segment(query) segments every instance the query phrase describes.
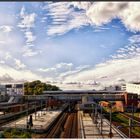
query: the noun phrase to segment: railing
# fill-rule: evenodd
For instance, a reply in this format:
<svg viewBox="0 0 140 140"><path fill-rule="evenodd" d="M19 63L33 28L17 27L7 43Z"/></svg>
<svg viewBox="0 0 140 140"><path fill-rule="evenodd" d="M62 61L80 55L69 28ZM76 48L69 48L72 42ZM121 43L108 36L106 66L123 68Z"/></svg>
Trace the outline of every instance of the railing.
<svg viewBox="0 0 140 140"><path fill-rule="evenodd" d="M107 120L103 115L103 111L101 106L95 103L96 104L95 107L95 114L93 115L97 116L93 119L96 119L93 121L98 122L99 122L100 126L99 124L99 127L98 127L102 135L103 122L106 122L109 126L110 127L109 130L109 135L111 139L112 135L112 128L120 137L124 138L128 138L128 136L126 135L116 127L112 124L112 120L111 113L112 112L110 109L110 120ZM97 112L97 107L101 109L99 110L102 112Z"/></svg>
<svg viewBox="0 0 140 140"><path fill-rule="evenodd" d="M82 138L86 138L85 135L84 127L82 119L82 115L81 112L78 112L78 116L79 122L78 120L79 125L77 126L81 127L79 129L79 136L77 137Z"/></svg>
<svg viewBox="0 0 140 140"><path fill-rule="evenodd" d="M117 128L116 129L116 125L115 127L112 123L111 126L111 128L118 134L123 138L128 138L128 136L126 135L121 131ZM109 126L110 124L110 123L103 115L102 117L103 121L107 123Z"/></svg>

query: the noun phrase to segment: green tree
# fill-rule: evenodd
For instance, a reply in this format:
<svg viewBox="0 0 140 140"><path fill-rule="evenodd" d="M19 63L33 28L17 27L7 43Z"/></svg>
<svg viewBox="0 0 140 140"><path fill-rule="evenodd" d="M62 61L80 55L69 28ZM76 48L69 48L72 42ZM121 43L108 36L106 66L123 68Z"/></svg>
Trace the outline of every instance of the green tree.
<svg viewBox="0 0 140 140"><path fill-rule="evenodd" d="M59 87L58 87L54 85L43 83L39 80L35 80L37 81L28 82L24 83L24 91L25 95L39 95L43 93L43 91L56 91L60 90Z"/></svg>

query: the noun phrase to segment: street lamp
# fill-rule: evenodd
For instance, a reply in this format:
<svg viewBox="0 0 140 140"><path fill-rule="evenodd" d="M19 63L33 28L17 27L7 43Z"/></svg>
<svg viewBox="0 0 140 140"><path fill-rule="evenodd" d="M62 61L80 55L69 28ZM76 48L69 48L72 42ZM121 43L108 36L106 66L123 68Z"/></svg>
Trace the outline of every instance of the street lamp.
<svg viewBox="0 0 140 140"><path fill-rule="evenodd" d="M129 138L131 138L131 134L132 130L133 127L132 127L134 124L134 120L133 122L134 118L134 95L132 95L132 118L133 119L129 118Z"/></svg>
<svg viewBox="0 0 140 140"><path fill-rule="evenodd" d="M97 109L97 104L95 104L95 106L94 111L95 109L94 116L94 125L95 123L97 127L97 122L98 124L97 119L97 112L98 114Z"/></svg>
<svg viewBox="0 0 140 140"><path fill-rule="evenodd" d="M131 138L132 125L132 120L133 119L129 118L129 138Z"/></svg>
<svg viewBox="0 0 140 140"><path fill-rule="evenodd" d="M110 102L109 106L110 110L110 124L109 128L110 126L109 133L109 138L112 138L113 137L112 128L112 104Z"/></svg>
<svg viewBox="0 0 140 140"><path fill-rule="evenodd" d="M42 115L42 98L41 100L41 117Z"/></svg>
<svg viewBox="0 0 140 140"><path fill-rule="evenodd" d="M134 114L134 95L132 95L132 124L133 126Z"/></svg>
<svg viewBox="0 0 140 140"><path fill-rule="evenodd" d="M102 106L100 106L101 112L100 116L101 120L101 125L100 128L101 126L100 132L102 136L102 128L103 122L102 118L103 120L102 110Z"/></svg>
<svg viewBox="0 0 140 140"><path fill-rule="evenodd" d="M36 99L36 95L35 98L35 119L36 121L36 116L37 106Z"/></svg>
<svg viewBox="0 0 140 140"><path fill-rule="evenodd" d="M28 94L27 97L27 110L26 115L27 115L26 120L27 130L28 128L28 106L29 108L28 101Z"/></svg>

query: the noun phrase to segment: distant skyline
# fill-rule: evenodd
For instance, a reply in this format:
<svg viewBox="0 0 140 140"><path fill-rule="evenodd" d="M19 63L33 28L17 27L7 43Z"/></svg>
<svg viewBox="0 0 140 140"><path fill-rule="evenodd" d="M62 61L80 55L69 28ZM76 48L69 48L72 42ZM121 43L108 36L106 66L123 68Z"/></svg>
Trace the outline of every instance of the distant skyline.
<svg viewBox="0 0 140 140"><path fill-rule="evenodd" d="M123 82L140 81L140 2L0 2L0 77L0 82L35 80L39 79L45 82L48 81L62 83L88 84L91 85L97 83L108 85Z"/></svg>

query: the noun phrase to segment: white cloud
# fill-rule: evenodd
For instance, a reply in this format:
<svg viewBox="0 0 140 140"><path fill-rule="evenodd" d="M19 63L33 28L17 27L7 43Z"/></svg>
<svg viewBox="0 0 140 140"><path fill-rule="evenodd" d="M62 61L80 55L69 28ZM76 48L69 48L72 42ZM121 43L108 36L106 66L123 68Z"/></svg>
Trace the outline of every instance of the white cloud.
<svg viewBox="0 0 140 140"><path fill-rule="evenodd" d="M30 44L31 42L35 41L36 37L32 35L34 34L30 31L26 31L28 32L25 32L25 37L27 38L26 42Z"/></svg>
<svg viewBox="0 0 140 140"><path fill-rule="evenodd" d="M10 53L11 52L6 52L5 56L5 60L11 59L12 57Z"/></svg>
<svg viewBox="0 0 140 140"><path fill-rule="evenodd" d="M10 79L14 79L11 81L15 82L17 80L24 80L22 81L26 80L30 80L28 81L33 80L38 80L36 79L44 80L42 77L34 73L29 70L26 69L26 70L21 69L20 71L11 67L10 67L6 65L0 64L0 79L1 82L5 81L7 82L11 82L7 80ZM1 79L2 78L3 76L3 79ZM8 78L9 77L11 78Z"/></svg>
<svg viewBox="0 0 140 140"><path fill-rule="evenodd" d="M36 51L31 48L29 47L31 46L24 46L23 49L22 53L23 51L23 55L21 56L26 57L31 57L41 53L43 51L39 50L40 51L36 50Z"/></svg>
<svg viewBox="0 0 140 140"><path fill-rule="evenodd" d="M81 11L79 12L75 12L73 7L69 7L73 4L72 3L66 2L59 2L61 3L57 2L59 3L54 3L46 4L48 5L43 8L43 9L48 11L47 16L50 16L51 20L52 20L49 26L48 25L47 34L50 35L58 35L56 34L60 35L65 33L72 29L77 28L79 28L83 26L84 25L90 24L89 23L88 19L85 14L85 13Z"/></svg>
<svg viewBox="0 0 140 140"><path fill-rule="evenodd" d="M6 83L14 81L15 80L6 73L4 75L0 76L0 82L5 82L3 83L7 82Z"/></svg>
<svg viewBox="0 0 140 140"><path fill-rule="evenodd" d="M89 7L94 3L92 2L71 2L71 3L73 6L79 8L77 9L82 9L86 10L90 8Z"/></svg>
<svg viewBox="0 0 140 140"><path fill-rule="evenodd" d="M38 71L43 72L58 72L67 71L71 69L73 65L72 63L58 63L60 64L56 64L54 67L43 69L45 68L39 68Z"/></svg>
<svg viewBox="0 0 140 140"><path fill-rule="evenodd" d="M106 62L102 65L96 65L96 67L92 69L80 72L73 75L69 76L65 78L65 81L69 82L72 81L80 81L85 82L90 80L94 80L102 83L103 84L114 84L118 78L118 77L121 78L125 79L127 81L135 80L139 80L140 78L139 66L140 62L140 57L136 57L132 59L115 60L111 60ZM104 77L106 78L103 78Z"/></svg>
<svg viewBox="0 0 140 140"><path fill-rule="evenodd" d="M83 70L75 73L71 73L70 75L66 75L64 81L65 82L69 82L73 81L78 82L83 82L85 83L89 81L89 82L94 80L99 82L103 84L103 85L107 85L119 83L121 82L140 81L140 73L139 69L140 65L140 44L138 44L138 36L134 35L129 38L130 44L129 44L123 48L120 48L115 55L111 56L113 58L103 63L101 63L92 68ZM118 79L123 79L123 81L121 80Z"/></svg>
<svg viewBox="0 0 140 140"><path fill-rule="evenodd" d="M21 10L19 17L20 15L21 20L19 24L18 23L18 27L20 27L24 34L26 39L26 45L27 47L34 46L34 41L36 40L36 36L34 35L32 30L30 30L34 28L32 27L35 27L35 20L37 15L34 13L26 13L25 9L23 6ZM29 48L25 55L25 56L29 55L27 56L32 56L36 54L32 52L30 48Z"/></svg>
<svg viewBox="0 0 140 140"><path fill-rule="evenodd" d="M57 2L55 3L49 3L45 6L42 8L47 11L47 15L51 19L49 23L46 24L50 24L49 25L47 29L47 34L50 35L61 35L73 29L83 27L81 26L94 25L93 28L100 26L101 26L110 22L115 18L119 18L127 29L135 32L136 31L140 31L140 11L139 13L140 3L138 2ZM79 9L79 11L74 9L77 8Z"/></svg>
<svg viewBox="0 0 140 140"><path fill-rule="evenodd" d="M0 31L7 33L7 32L11 32L13 28L12 26L4 25L2 26L0 26Z"/></svg>
<svg viewBox="0 0 140 140"><path fill-rule="evenodd" d="M135 57L140 55L140 43L139 45L140 41L139 39L140 35L133 35L127 40L129 40L129 44L126 46L117 50L117 54L116 54L112 56L110 56L114 59L127 59Z"/></svg>
<svg viewBox="0 0 140 140"><path fill-rule="evenodd" d="M62 80L61 74L62 74L68 71L71 71L72 67L73 69L73 64L71 63L59 63L53 66L54 67L44 68L39 68L38 71L39 72L43 75L47 76L47 80L49 77L49 79L57 81L55 80Z"/></svg>
<svg viewBox="0 0 140 140"><path fill-rule="evenodd" d="M56 71L56 68L50 68L42 69L44 68L39 68L38 71L43 72L52 72Z"/></svg>
<svg viewBox="0 0 140 140"><path fill-rule="evenodd" d="M133 36L129 38L129 41L132 43L140 43L140 35L133 35Z"/></svg>
<svg viewBox="0 0 140 140"><path fill-rule="evenodd" d="M119 14L119 16L122 20L122 21L126 27L128 29L132 31L140 31L140 11L139 13L140 9L140 3L138 2L129 2L129 4L123 9L125 10L121 10Z"/></svg>
<svg viewBox="0 0 140 140"><path fill-rule="evenodd" d="M23 69L27 66L25 64L21 62L22 61L18 59L14 59L16 67L16 69Z"/></svg>
<svg viewBox="0 0 140 140"><path fill-rule="evenodd" d="M88 16L91 20L93 25L97 25L97 26L109 23L112 19L117 18L121 19L122 22L127 29L133 31L140 31L140 18L139 20L140 14L139 10L140 6L140 3L136 2L95 2L97 3L93 3L90 8L86 10L87 17Z"/></svg>
<svg viewBox="0 0 140 140"><path fill-rule="evenodd" d="M23 55L25 57L29 57L34 56L38 54L38 52L34 52L30 49L29 49L25 51Z"/></svg>
<svg viewBox="0 0 140 140"><path fill-rule="evenodd" d="M109 22L114 18L118 17L118 13L123 10L125 10L122 8L126 8L124 7L128 4L127 3L119 2L96 2L92 4L89 9L87 9L86 13L89 18L91 19L92 23L93 24L99 26L105 24Z"/></svg>
<svg viewBox="0 0 140 140"><path fill-rule="evenodd" d="M70 70L67 71L60 74L58 78L61 80L65 79L64 78L69 76L80 72L84 70L89 68L89 65L82 65L84 66L79 66L74 69Z"/></svg>
<svg viewBox="0 0 140 140"><path fill-rule="evenodd" d="M23 6L20 13L20 18L22 19L20 23L18 25L19 27L24 28L29 28L34 27L35 17L36 19L36 14L35 13L27 14L25 13L25 9Z"/></svg>
<svg viewBox="0 0 140 140"><path fill-rule="evenodd" d="M64 67L69 69L70 68L74 65L71 63L60 63L56 65L56 69L57 67L59 69Z"/></svg>
<svg viewBox="0 0 140 140"><path fill-rule="evenodd" d="M1 60L0 63L1 64L5 64L5 61Z"/></svg>
<svg viewBox="0 0 140 140"><path fill-rule="evenodd" d="M38 71L41 72L43 75L44 73L47 77L51 78L56 81L56 80L58 81L62 81L66 78L64 77L67 77L71 75L75 74L79 72L89 68L89 65L83 65L76 67L71 63L58 63L60 64L56 64L54 67L46 68L47 69L39 68Z"/></svg>

